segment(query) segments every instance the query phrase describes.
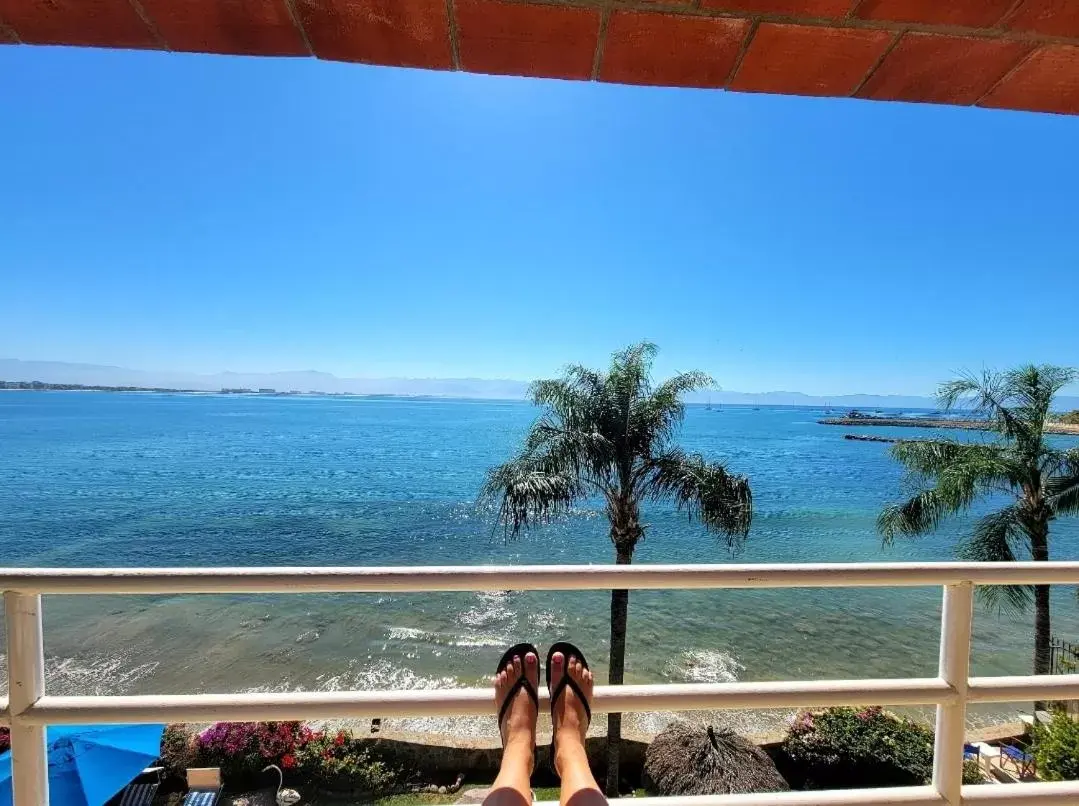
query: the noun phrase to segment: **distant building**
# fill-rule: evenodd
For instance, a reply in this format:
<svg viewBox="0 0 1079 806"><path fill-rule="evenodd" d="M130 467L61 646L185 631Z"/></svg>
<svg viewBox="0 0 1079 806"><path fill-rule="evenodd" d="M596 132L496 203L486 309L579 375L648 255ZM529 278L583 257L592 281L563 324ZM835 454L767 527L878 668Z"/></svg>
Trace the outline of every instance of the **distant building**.
<svg viewBox="0 0 1079 806"><path fill-rule="evenodd" d="M222 394L250 394L254 390L247 388L222 388L221 391Z"/></svg>
<svg viewBox="0 0 1079 806"><path fill-rule="evenodd" d="M257 393L264 394L276 394L276 390L273 388L259 388Z"/></svg>

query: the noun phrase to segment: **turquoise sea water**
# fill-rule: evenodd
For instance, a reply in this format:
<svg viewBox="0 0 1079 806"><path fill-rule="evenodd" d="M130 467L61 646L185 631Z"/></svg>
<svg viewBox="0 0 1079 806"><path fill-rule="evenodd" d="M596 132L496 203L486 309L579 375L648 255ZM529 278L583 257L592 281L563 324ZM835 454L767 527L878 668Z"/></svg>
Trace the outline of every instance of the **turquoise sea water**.
<svg viewBox="0 0 1079 806"><path fill-rule="evenodd" d="M585 506L571 519L509 544L474 502L484 470L510 456L536 412L525 402L0 392L0 538L6 566L381 565L610 562L613 557L601 508ZM57 693L132 693L474 685L485 676L507 643L528 638L542 645L567 635L582 644L602 674L607 650L607 593L541 593L162 597L49 597L45 606L49 685ZM711 411L699 406L688 410L682 443L751 476L757 513L749 541L737 556L665 506L647 509L648 534L635 556L638 563L918 560L949 559L963 522L927 538L882 551L874 526L881 505L899 494L901 477L884 444L844 441L844 432L916 436L912 429L854 429L817 425L821 410L725 408ZM936 674L940 589L633 592L626 676L631 682L928 676ZM988 675L1030 671L1030 618L1009 619L978 610L975 625L974 673ZM1069 590L1056 595L1054 631L1074 639L1079 630L1079 608ZM1079 557L1079 523L1060 521L1052 527L1055 559ZM484 730L477 722L413 723L426 729ZM754 726L783 716L758 714Z"/></svg>

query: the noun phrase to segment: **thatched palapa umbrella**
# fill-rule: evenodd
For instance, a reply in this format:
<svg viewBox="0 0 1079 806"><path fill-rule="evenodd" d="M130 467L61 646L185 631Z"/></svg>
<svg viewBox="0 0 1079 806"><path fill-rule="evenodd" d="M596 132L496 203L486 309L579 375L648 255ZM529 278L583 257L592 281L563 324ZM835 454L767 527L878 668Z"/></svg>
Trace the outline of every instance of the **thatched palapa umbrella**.
<svg viewBox="0 0 1079 806"><path fill-rule="evenodd" d="M771 758L762 749L728 729L713 730L711 726L704 728L677 721L669 726L652 741L645 754L644 770L648 786L661 795L668 796L788 791L790 787L776 768Z"/></svg>

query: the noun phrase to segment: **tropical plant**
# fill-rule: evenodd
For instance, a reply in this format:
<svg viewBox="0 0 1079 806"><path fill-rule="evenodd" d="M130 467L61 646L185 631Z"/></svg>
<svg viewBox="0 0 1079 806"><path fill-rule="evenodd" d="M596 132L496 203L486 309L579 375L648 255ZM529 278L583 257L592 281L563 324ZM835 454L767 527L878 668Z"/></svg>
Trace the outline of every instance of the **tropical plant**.
<svg viewBox="0 0 1079 806"><path fill-rule="evenodd" d="M840 707L800 713L794 718L782 748L804 778L806 788L823 789L898 786L929 784L932 776L934 739L932 729L874 706L862 708Z"/></svg>
<svg viewBox="0 0 1079 806"><path fill-rule="evenodd" d="M1065 711L1059 709L1054 711L1052 718L1048 725L1037 723L1033 726L1033 751L1039 776L1049 781L1070 780L1079 780L1079 723Z"/></svg>
<svg viewBox="0 0 1079 806"><path fill-rule="evenodd" d="M196 760L198 753L196 745L196 735L186 724L168 724L162 735L160 761L169 776L182 777L187 769L198 765Z"/></svg>
<svg viewBox="0 0 1079 806"><path fill-rule="evenodd" d="M668 500L707 529L725 536L730 548L748 535L752 514L751 490L745 477L729 473L723 465L683 451L672 442L684 416L683 395L714 384L703 372L681 373L654 387L650 372L657 348L651 343L641 343L614 354L606 373L572 364L559 379L535 381L530 388L533 403L545 410L532 426L517 457L489 471L481 495L498 506L499 519L510 535L569 512L573 504L593 498L604 502L617 564L631 564L636 546L646 533L640 507L644 501ZM628 590L613 590L611 595L610 684L623 683L628 605ZM608 719L608 794L617 795L621 738L621 715L612 713Z"/></svg>
<svg viewBox="0 0 1079 806"><path fill-rule="evenodd" d="M1074 369L1044 365L1027 365L1001 373L987 372L980 376L967 374L940 386L939 398L944 409L967 408L986 419L986 427L998 436L991 442L965 443L944 439L897 442L891 455L906 467L918 489L907 501L887 506L878 518L878 528L887 545L899 536L911 537L931 532L949 516L965 511L982 496L1009 496L1009 503L979 519L958 548L960 558L975 561L1012 561L1028 557L1036 562L1049 560L1050 523L1060 515L1079 513L1079 448L1061 449L1047 442L1045 432L1055 393L1078 377ZM989 606L1004 610L1022 610L1035 603L1034 674L1050 673L1050 585L981 587L977 590Z"/></svg>

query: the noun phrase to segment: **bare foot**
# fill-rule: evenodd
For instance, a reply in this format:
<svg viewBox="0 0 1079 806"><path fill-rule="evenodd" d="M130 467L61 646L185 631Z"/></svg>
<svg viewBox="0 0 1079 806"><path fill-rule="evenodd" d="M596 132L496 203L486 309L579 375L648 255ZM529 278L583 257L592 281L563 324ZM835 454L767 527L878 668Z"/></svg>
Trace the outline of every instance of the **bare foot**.
<svg viewBox="0 0 1079 806"><path fill-rule="evenodd" d="M525 689L521 687L516 690L514 698L499 727L504 747L520 743L527 744L530 752L534 749L538 709ZM534 690L538 690L539 680L539 667L537 654L529 652L523 656L515 656L493 679L495 693L496 709L500 711L507 696L520 676L523 668L526 679L532 684Z"/></svg>
<svg viewBox="0 0 1079 806"><path fill-rule="evenodd" d="M552 718L557 754L561 758L564 753L578 751L583 748L588 724L588 717L584 706L575 691L567 685L559 697L552 714ZM584 667L578 658L574 657L568 665L568 674L578 685L587 699L591 703L594 685L593 673ZM557 652L551 657L551 691L555 690L563 675L567 673L564 654ZM556 767L560 760L556 757Z"/></svg>

